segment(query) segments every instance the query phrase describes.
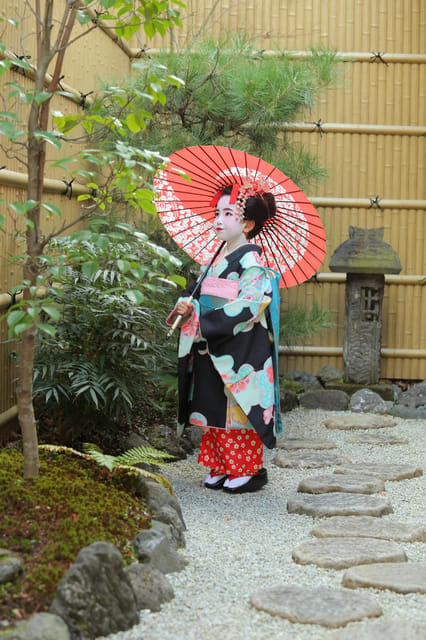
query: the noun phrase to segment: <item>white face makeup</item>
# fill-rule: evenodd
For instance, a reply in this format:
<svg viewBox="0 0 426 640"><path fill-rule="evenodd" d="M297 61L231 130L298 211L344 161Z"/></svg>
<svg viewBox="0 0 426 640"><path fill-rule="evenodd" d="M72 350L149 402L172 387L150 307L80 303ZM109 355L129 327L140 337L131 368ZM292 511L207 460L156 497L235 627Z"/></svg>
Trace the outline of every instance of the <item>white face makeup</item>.
<svg viewBox="0 0 426 640"><path fill-rule="evenodd" d="M214 228L217 236L222 240L230 244L234 244L244 240L245 243L245 236L243 232L245 225L245 221L242 221L239 215L235 213L236 204L230 204L230 195L223 195L218 201L216 208L215 215Z"/></svg>

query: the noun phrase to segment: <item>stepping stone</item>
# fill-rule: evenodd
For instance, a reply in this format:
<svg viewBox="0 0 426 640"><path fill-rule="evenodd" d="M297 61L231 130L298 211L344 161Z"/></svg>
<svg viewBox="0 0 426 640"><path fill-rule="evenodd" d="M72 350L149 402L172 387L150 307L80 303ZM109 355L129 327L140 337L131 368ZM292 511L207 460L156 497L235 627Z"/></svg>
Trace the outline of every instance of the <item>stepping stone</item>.
<svg viewBox="0 0 426 640"><path fill-rule="evenodd" d="M334 516L323 521L314 527L310 533L317 537L367 537L391 540L403 542L409 542L426 541L426 528L422 526L410 525L401 522L397 522L370 516Z"/></svg>
<svg viewBox="0 0 426 640"><path fill-rule="evenodd" d="M351 464L350 460L337 452L326 452L307 450L298 450L288 452L282 451L277 453L272 460L272 463L280 467L287 468L317 468L326 466Z"/></svg>
<svg viewBox="0 0 426 640"><path fill-rule="evenodd" d="M381 496L368 496L360 494L349 494L340 492L330 493L317 495L307 494L299 494L288 500L287 509L288 513L304 514L316 517L327 517L339 515L366 516L381 516L393 512L390 502Z"/></svg>
<svg viewBox="0 0 426 640"><path fill-rule="evenodd" d="M405 464L355 463L357 464L343 464L334 470L334 473L339 474L357 474L355 473L370 475L378 477L384 480L395 481L423 476L423 470L420 468L413 465Z"/></svg>
<svg viewBox="0 0 426 640"><path fill-rule="evenodd" d="M426 637L426 624L418 623L407 620L392 619L390 620L384 620L369 622L361 627L359 625L353 628L340 630L331 633L327 636L327 640L424 640Z"/></svg>
<svg viewBox="0 0 426 640"><path fill-rule="evenodd" d="M392 427L397 424L394 418L373 414L366 414L354 414L338 416L329 419L324 422L325 426L330 429L350 430L361 429L374 429Z"/></svg>
<svg viewBox="0 0 426 640"><path fill-rule="evenodd" d="M344 573L342 580L342 584L346 587L352 588L365 587L369 587L379 589L388 589L400 593L426 593L426 564L418 563L402 563L398 562L386 565L378 564L372 564L353 567Z"/></svg>
<svg viewBox="0 0 426 640"><path fill-rule="evenodd" d="M355 434L347 438L346 441L348 443L363 444L379 445L387 445L408 444L409 440L402 436L393 435L389 435L381 433L362 433L358 434Z"/></svg>
<svg viewBox="0 0 426 640"><path fill-rule="evenodd" d="M407 561L407 556L401 547L393 542L371 538L327 538L308 541L295 548L292 553L293 560L299 564L314 564L322 568L343 569L357 565L369 565L373 563L384 563L388 562L403 563Z"/></svg>
<svg viewBox="0 0 426 640"><path fill-rule="evenodd" d="M321 450L332 449L336 448L336 444L331 441L325 439L305 438L286 438L277 442L276 447L280 449L290 450L307 449Z"/></svg>
<svg viewBox="0 0 426 640"><path fill-rule="evenodd" d="M382 615L382 610L372 597L342 589L334 589L327 587L306 587L298 585L284 585L273 587L257 592L250 597L250 604L256 608L272 615L281 617L296 623L307 624L316 624L326 627L336 628L348 623ZM349 596L358 596L355 599Z"/></svg>
<svg viewBox="0 0 426 640"><path fill-rule="evenodd" d="M342 492L367 494L378 493L385 490L384 481L377 477L358 475L330 474L319 476L306 478L299 483L297 491L316 494L335 492Z"/></svg>

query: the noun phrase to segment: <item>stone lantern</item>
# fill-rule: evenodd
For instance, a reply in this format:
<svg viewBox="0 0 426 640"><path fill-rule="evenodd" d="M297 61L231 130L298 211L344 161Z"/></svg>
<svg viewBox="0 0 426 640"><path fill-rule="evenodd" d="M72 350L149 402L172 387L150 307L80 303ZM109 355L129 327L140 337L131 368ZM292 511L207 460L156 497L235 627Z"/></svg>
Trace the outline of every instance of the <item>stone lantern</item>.
<svg viewBox="0 0 426 640"><path fill-rule="evenodd" d="M346 272L345 318L343 356L345 368L345 382L367 385L377 383L380 378L380 368L382 321L382 309L384 290L384 274L398 274L402 270L398 256L392 247L383 240L384 228L364 229L349 226L349 238L336 249L330 261L330 270L334 272Z"/></svg>

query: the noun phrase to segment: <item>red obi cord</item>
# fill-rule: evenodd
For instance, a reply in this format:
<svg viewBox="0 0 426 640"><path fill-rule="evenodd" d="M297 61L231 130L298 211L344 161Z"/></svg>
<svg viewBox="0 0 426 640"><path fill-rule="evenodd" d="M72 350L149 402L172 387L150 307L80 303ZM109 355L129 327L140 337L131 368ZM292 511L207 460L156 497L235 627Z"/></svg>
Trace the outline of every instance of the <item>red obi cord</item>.
<svg viewBox="0 0 426 640"><path fill-rule="evenodd" d="M263 466L263 444L257 433L253 430L245 429L232 429L228 431L224 429L210 428L202 437L198 462L220 474L239 476L256 474Z"/></svg>

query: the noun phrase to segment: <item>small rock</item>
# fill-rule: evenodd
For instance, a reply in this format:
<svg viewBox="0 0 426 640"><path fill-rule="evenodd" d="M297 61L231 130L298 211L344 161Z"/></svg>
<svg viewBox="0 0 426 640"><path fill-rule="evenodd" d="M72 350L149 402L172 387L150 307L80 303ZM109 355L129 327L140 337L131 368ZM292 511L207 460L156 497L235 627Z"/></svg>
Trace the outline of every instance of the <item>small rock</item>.
<svg viewBox="0 0 426 640"><path fill-rule="evenodd" d="M174 592L170 583L164 574L148 564L132 563L127 570L136 598L137 606L138 610L144 609L148 609L152 611L160 611L162 603L171 601L174 597Z"/></svg>
<svg viewBox="0 0 426 640"><path fill-rule="evenodd" d="M13 628L0 632L0 636L2 640L71 640L70 632L67 625L61 617L50 613L37 613L26 620L19 623Z"/></svg>
<svg viewBox="0 0 426 640"><path fill-rule="evenodd" d="M148 502L150 508L155 514L161 510L166 505L174 509L180 520L184 531L186 527L181 508L176 496L171 494L166 487L152 480L141 477L138 478L137 493Z"/></svg>
<svg viewBox="0 0 426 640"><path fill-rule="evenodd" d="M23 564L22 559L8 551L7 549L0 549L0 584L2 584L16 580L23 572Z"/></svg>
<svg viewBox="0 0 426 640"><path fill-rule="evenodd" d="M158 529L151 529L140 532L132 542L136 554L140 563L148 563L163 573L169 573L183 570L188 562L176 550L170 542L166 534Z"/></svg>
<svg viewBox="0 0 426 640"><path fill-rule="evenodd" d="M351 462L338 452L327 452L307 450L297 450L288 452L282 451L277 453L272 460L272 463L283 468L316 468L335 465L343 465Z"/></svg>
<svg viewBox="0 0 426 640"><path fill-rule="evenodd" d="M343 372L334 367L330 365L324 365L316 374L316 376L320 381L323 385L334 382L341 382L343 379Z"/></svg>
<svg viewBox="0 0 426 640"><path fill-rule="evenodd" d="M322 568L343 569L357 565L363 565L386 562L403 563L407 561L406 553L394 542L370 538L327 538L304 542L292 551L292 559L299 564L314 564Z"/></svg>
<svg viewBox="0 0 426 640"><path fill-rule="evenodd" d="M416 525L412 526L405 523L369 516L334 516L321 522L312 529L310 533L318 537L370 537L405 542L426 542L426 528L422 526Z"/></svg>
<svg viewBox="0 0 426 640"><path fill-rule="evenodd" d="M282 378L284 380L290 380L297 384L302 386L305 391L313 389L319 389L323 387L317 377L304 371L292 371L283 375Z"/></svg>
<svg viewBox="0 0 426 640"><path fill-rule="evenodd" d="M397 481L422 476L424 472L420 468L412 465L398 464L363 463L362 463L355 464L345 464L336 468L333 473L340 474L354 474L358 473L375 476L389 481Z"/></svg>
<svg viewBox="0 0 426 640"><path fill-rule="evenodd" d="M426 406L426 381L422 381L422 382L414 384L408 389L399 395L398 404L413 408L424 407Z"/></svg>
<svg viewBox="0 0 426 640"><path fill-rule="evenodd" d="M291 450L303 449L326 450L337 448L336 447L335 443L325 439L309 438L283 438L285 439L277 440L276 447L280 449Z"/></svg>
<svg viewBox="0 0 426 640"><path fill-rule="evenodd" d="M317 494L336 492L340 492L370 494L377 493L385 490L384 482L379 478L370 476L354 475L351 476L342 474L330 474L313 477L309 477L301 481L298 486L298 492L303 492Z"/></svg>
<svg viewBox="0 0 426 640"><path fill-rule="evenodd" d="M396 425L395 419L388 416L378 416L369 414L371 415L348 415L338 416L334 418L328 419L323 424L329 429L349 430L364 429L373 429L391 427Z"/></svg>
<svg viewBox="0 0 426 640"><path fill-rule="evenodd" d="M322 389L318 390L306 391L299 396L299 405L307 409L320 409L328 411L343 411L347 410L349 403L349 395L343 391L337 390L331 390Z"/></svg>
<svg viewBox="0 0 426 640"><path fill-rule="evenodd" d="M426 593L426 564L416 563L401 563L397 561L391 564L372 564L354 567L345 572L342 579L342 584L346 587L352 588L365 587L369 587L379 589L388 589L400 593Z"/></svg>
<svg viewBox="0 0 426 640"><path fill-rule="evenodd" d="M165 503L155 514L155 520L162 522L171 526L173 532L173 536L176 543L176 548L185 548L186 546L185 533L184 535L185 526L175 509Z"/></svg>
<svg viewBox="0 0 426 640"><path fill-rule="evenodd" d="M287 502L287 512L292 513L310 515L314 517L328 517L338 515L359 515L382 516L393 511L389 502L384 498L376 496L370 496L359 494L350 494L338 492L317 495L307 494L298 494Z"/></svg>
<svg viewBox="0 0 426 640"><path fill-rule="evenodd" d="M312 587L296 585L282 585L260 591L250 596L250 604L260 610L289 620L296 623L307 624L316 624L326 627L334 628L369 617L374 617L382 615L382 609L371 597L341 589L334 589L327 587ZM350 595L357 596L356 598L349 597Z"/></svg>
<svg viewBox="0 0 426 640"><path fill-rule="evenodd" d="M387 411L387 404L379 394L367 388L355 392L350 398L349 407L349 411L378 414L385 414Z"/></svg>

